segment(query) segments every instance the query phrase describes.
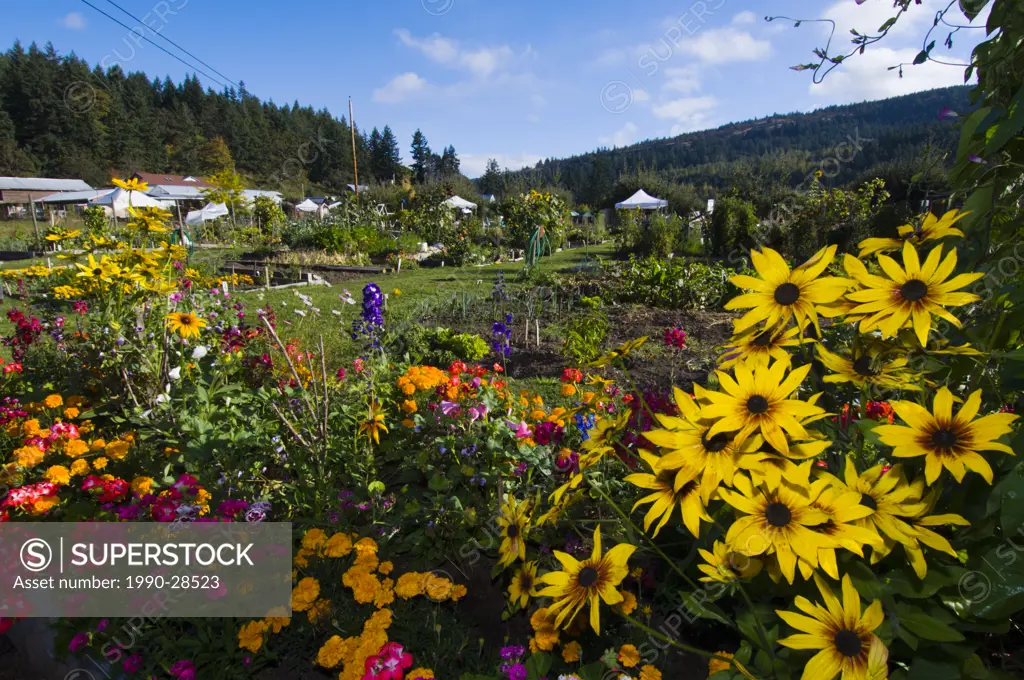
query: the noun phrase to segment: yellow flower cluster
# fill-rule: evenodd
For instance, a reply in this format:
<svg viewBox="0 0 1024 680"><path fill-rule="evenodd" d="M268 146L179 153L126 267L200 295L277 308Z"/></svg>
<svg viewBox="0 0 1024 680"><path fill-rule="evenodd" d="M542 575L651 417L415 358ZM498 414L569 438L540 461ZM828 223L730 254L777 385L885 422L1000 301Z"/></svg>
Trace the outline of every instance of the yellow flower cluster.
<svg viewBox="0 0 1024 680"><path fill-rule="evenodd" d="M405 373L397 379L396 385L404 396L412 396L418 391L426 391L433 390L442 385L446 385L449 381L449 375L443 370L430 366L410 366Z"/></svg>
<svg viewBox="0 0 1024 680"><path fill-rule="evenodd" d="M319 559L338 559L354 556L352 564L342 575L341 584L351 591L357 604L373 605L375 609L365 622L361 635L345 638L335 635L328 639L317 652L316 664L328 669L342 668L338 680L360 680L365 672L365 662L368 657L375 655L388 640L387 631L392 624L393 614L387 607L394 602L396 594L404 600L423 595L437 602L459 600L467 594L466 587L434 574L413 572L401 575L397 583L390 577L395 567L390 561L381 561L378 554L379 546L373 539L340 532L329 535L318 527L305 532L293 561L297 568L306 569ZM292 592L292 610L305 613L311 625L324 624L331 611L331 601L325 598L321 582L313 576L299 577L297 570L293 575L297 580ZM254 653L259 651L270 635L277 634L291 619L268 616L264 619L251 621L242 626L238 634L238 647ZM432 671L418 668L406 677L427 680L434 678Z"/></svg>

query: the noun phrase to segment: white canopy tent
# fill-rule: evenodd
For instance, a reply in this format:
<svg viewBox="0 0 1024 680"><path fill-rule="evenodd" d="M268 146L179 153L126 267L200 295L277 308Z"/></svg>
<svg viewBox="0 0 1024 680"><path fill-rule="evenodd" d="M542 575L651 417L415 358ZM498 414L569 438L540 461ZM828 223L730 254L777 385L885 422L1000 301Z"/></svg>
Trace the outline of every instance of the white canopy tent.
<svg viewBox="0 0 1024 680"><path fill-rule="evenodd" d="M93 201L93 205L101 206L113 211L115 216L123 219L128 217L127 209L130 205L137 208L144 207L156 207L164 209L173 208L173 201L168 206L168 202L158 200L137 191L130 192L118 188Z"/></svg>
<svg viewBox="0 0 1024 680"><path fill-rule="evenodd" d="M300 203L295 206L295 209L300 212L308 213L317 212L320 207L314 202L310 199L306 199Z"/></svg>
<svg viewBox="0 0 1024 680"><path fill-rule="evenodd" d="M227 216L230 212L224 203L209 203L202 209L189 212L186 217L185 224L189 226L199 226L208 221L212 221L221 217Z"/></svg>
<svg viewBox="0 0 1024 680"><path fill-rule="evenodd" d="M656 198L651 196L641 189L628 199L615 205L616 209L628 210L631 209L656 210L668 206L668 201Z"/></svg>
<svg viewBox="0 0 1024 680"><path fill-rule="evenodd" d="M477 208L477 204L471 202L456 195L451 197L442 204L453 209L472 210Z"/></svg>

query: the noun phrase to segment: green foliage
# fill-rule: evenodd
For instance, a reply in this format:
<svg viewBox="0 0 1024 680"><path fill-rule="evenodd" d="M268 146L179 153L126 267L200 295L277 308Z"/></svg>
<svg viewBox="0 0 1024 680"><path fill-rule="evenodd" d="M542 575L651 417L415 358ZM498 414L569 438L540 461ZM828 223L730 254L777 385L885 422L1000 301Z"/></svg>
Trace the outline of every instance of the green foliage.
<svg viewBox="0 0 1024 680"><path fill-rule="evenodd" d="M587 300L582 311L574 313L565 324L565 333L562 353L569 361L571 365L582 365L598 357L601 352L601 346L607 335L609 327L607 315L600 307L600 298L584 298Z"/></svg>
<svg viewBox="0 0 1024 680"><path fill-rule="evenodd" d="M99 206L88 206L82 212L84 228L87 234L97 236L104 234L107 230L109 221L103 208Z"/></svg>
<svg viewBox="0 0 1024 680"><path fill-rule="evenodd" d="M553 194L532 191L528 194L508 197L502 204L500 210L505 220L503 239L506 244L514 248L526 249L539 230L543 230L541 236L546 237L552 249L560 247L566 227L570 222L570 212L565 201Z"/></svg>
<svg viewBox="0 0 1024 680"><path fill-rule="evenodd" d="M825 187L816 176L812 182L808 193L800 198L792 214L779 225L785 236L786 250L794 259L804 260L828 244L836 243L844 250L853 252L859 242L877 231L874 227L882 207L890 197L881 178L872 180L854 190L847 190Z"/></svg>
<svg viewBox="0 0 1024 680"><path fill-rule="evenodd" d="M748 248L754 244L754 239L758 226L758 219L752 203L743 199L734 196L721 199L716 203L710 224L710 240L713 254L723 256L740 249Z"/></svg>
<svg viewBox="0 0 1024 680"><path fill-rule="evenodd" d="M651 258L643 259L632 257L629 263L616 271L609 291L621 301L675 309L693 309L710 310L719 309L726 299L734 290L728 279L737 273L717 263L688 262L682 259L662 260Z"/></svg>
<svg viewBox="0 0 1024 680"><path fill-rule="evenodd" d="M286 216L280 205L271 198L266 196L257 196L254 202L252 213L253 220L261 231L268 233L272 233L286 222Z"/></svg>
<svg viewBox="0 0 1024 680"><path fill-rule="evenodd" d="M688 222L677 215L658 212L653 214L644 214L641 210L621 211L620 231L616 236L616 245L620 254L665 258L674 253L681 253L700 250L699 240L694 241L698 237L696 233L692 234Z"/></svg>

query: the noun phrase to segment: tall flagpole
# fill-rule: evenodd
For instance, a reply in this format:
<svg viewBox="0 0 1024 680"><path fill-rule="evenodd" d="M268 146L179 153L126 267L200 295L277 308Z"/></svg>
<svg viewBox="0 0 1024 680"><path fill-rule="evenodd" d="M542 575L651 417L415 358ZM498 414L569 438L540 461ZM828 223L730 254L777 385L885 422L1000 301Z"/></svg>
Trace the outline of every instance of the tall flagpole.
<svg viewBox="0 0 1024 680"><path fill-rule="evenodd" d="M352 140L353 162L355 181L355 192L357 199L359 195L359 181L357 159L356 141L355 124L354 120L352 98L349 96L350 124Z"/></svg>

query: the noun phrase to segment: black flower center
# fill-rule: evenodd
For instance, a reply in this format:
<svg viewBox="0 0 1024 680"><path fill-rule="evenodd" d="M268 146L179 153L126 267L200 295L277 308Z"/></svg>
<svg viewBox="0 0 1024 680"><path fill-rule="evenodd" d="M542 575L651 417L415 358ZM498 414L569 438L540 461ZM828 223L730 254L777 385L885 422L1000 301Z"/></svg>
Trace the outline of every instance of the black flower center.
<svg viewBox="0 0 1024 680"><path fill-rule="evenodd" d="M96 268L92 270L92 274L96 276L100 276L103 272L104 271L100 268Z"/></svg>
<svg viewBox="0 0 1024 680"><path fill-rule="evenodd" d="M922 281L915 279L911 279L901 286L900 293L905 300L913 302L924 298L928 293L928 285Z"/></svg>
<svg viewBox="0 0 1024 680"><path fill-rule="evenodd" d="M782 284L775 289L774 298L778 304L786 306L792 305L796 303L800 296L800 290L798 286L792 283L787 282Z"/></svg>
<svg viewBox="0 0 1024 680"><path fill-rule="evenodd" d="M760 347L766 347L771 345L773 337L771 331L764 331L754 338L752 345Z"/></svg>
<svg viewBox="0 0 1024 680"><path fill-rule="evenodd" d="M506 534L508 538L517 538L520 534L519 527L514 524L508 526L506 530Z"/></svg>
<svg viewBox="0 0 1024 680"><path fill-rule="evenodd" d="M747 402L747 409L750 414L757 415L761 414L767 411L770 405L768 400L764 396L758 395L754 395L749 398Z"/></svg>
<svg viewBox="0 0 1024 680"><path fill-rule="evenodd" d="M852 366L854 371L858 374L864 376L869 377L877 375L878 371L872 368L872 358L869 356L862 356L854 361Z"/></svg>
<svg viewBox="0 0 1024 680"><path fill-rule="evenodd" d="M858 657L861 653L862 647L862 643L859 635L853 631L844 629L837 632L834 639L835 645L838 652L846 657Z"/></svg>
<svg viewBox="0 0 1024 680"><path fill-rule="evenodd" d="M951 449L955 447L958 439L955 433L949 429L941 429L934 432L931 437L932 444L936 447L942 449Z"/></svg>
<svg viewBox="0 0 1024 680"><path fill-rule="evenodd" d="M586 566L579 572L577 580L580 586L587 588L594 586L598 579L599 573L594 567Z"/></svg>
<svg viewBox="0 0 1024 680"><path fill-rule="evenodd" d="M521 591L527 591L531 589L533 584L532 577L528 574L523 574L520 578L519 586Z"/></svg>
<svg viewBox="0 0 1024 680"><path fill-rule="evenodd" d="M179 319L179 323L183 326L187 326L192 325L193 321L192 317L184 316Z"/></svg>
<svg viewBox="0 0 1024 680"><path fill-rule="evenodd" d="M791 510L784 504L778 502L768 503L765 512L765 516L767 521L771 526L779 528L787 526L790 522L792 518Z"/></svg>
<svg viewBox="0 0 1024 680"><path fill-rule="evenodd" d="M705 432L702 436L702 445L705 450L712 453L718 453L725 449L728 444L729 440L728 436L724 433L719 433L708 439Z"/></svg>
<svg viewBox="0 0 1024 680"><path fill-rule="evenodd" d="M860 505L867 507L873 510L877 511L878 507L876 500L871 496L867 494L861 494Z"/></svg>

